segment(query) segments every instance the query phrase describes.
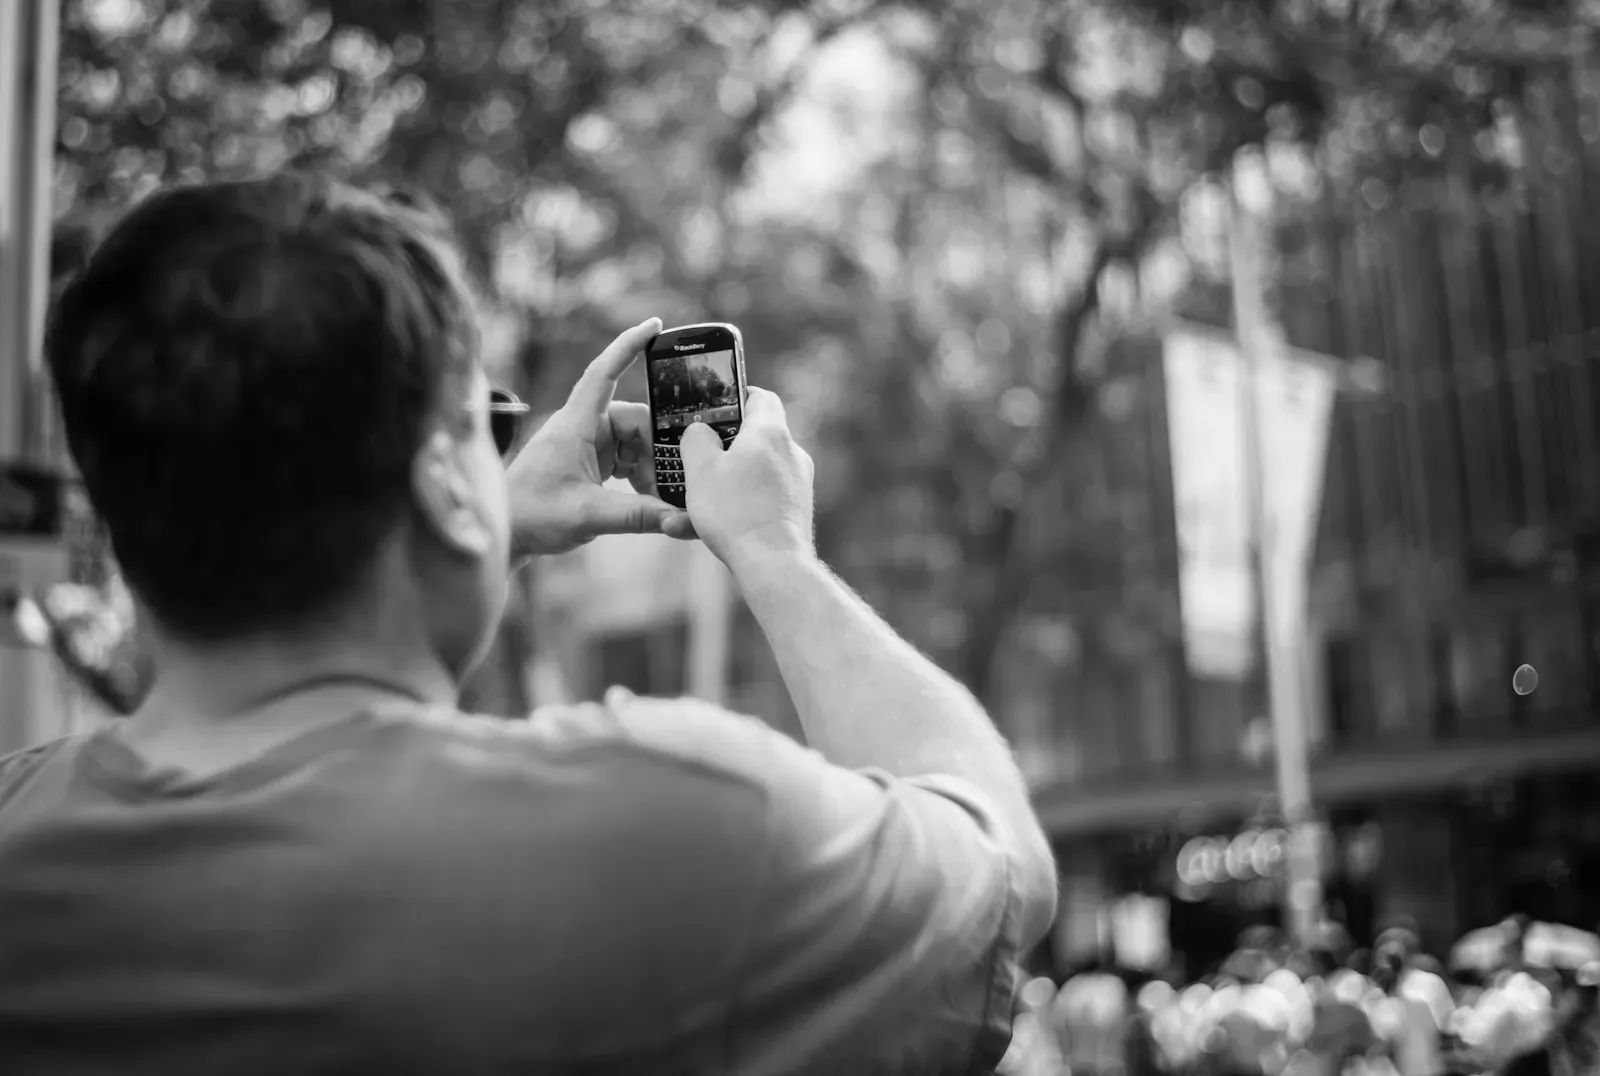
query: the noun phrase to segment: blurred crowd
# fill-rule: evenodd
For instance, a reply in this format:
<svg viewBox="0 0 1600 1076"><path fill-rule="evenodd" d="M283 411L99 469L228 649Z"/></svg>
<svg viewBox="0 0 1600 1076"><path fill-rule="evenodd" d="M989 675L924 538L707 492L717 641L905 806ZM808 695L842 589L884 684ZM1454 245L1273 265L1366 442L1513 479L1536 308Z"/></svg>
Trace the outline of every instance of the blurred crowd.
<svg viewBox="0 0 1600 1076"><path fill-rule="evenodd" d="M1296 948L1269 927L1247 932L1227 961L1193 982L1110 966L1085 969L1059 984L1047 977L1026 984L1011 1049L1000 1071L1005 1076L1368 1076L1591 1076L1600 1070L1600 938L1589 932L1515 917L1459 939L1444 960L1425 952L1414 930L1388 929L1367 947L1356 947L1342 930L1331 927L1311 943Z"/></svg>

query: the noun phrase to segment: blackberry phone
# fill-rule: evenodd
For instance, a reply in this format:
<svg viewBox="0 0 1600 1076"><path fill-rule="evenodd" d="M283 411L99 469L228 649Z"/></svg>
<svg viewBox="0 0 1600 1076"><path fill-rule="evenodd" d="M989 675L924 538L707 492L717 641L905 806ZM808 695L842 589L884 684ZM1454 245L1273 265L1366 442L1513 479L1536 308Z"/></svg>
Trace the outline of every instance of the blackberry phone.
<svg viewBox="0 0 1600 1076"><path fill-rule="evenodd" d="M741 428L746 394L743 338L737 326L726 323L703 323L666 329L653 338L644 351L652 420L655 474L658 497L679 509L686 506L685 478L679 448L683 432L692 424L706 424L719 434L725 448Z"/></svg>

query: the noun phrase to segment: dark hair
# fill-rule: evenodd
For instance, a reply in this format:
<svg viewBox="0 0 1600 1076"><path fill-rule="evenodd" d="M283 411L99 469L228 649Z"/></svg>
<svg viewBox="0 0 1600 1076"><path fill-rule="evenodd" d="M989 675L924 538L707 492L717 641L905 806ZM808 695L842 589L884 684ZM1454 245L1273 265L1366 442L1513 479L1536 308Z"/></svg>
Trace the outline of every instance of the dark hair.
<svg viewBox="0 0 1600 1076"><path fill-rule="evenodd" d="M51 285L63 285L84 266L94 245L93 230L87 223L75 220L56 222L52 232L48 260Z"/></svg>
<svg viewBox="0 0 1600 1076"><path fill-rule="evenodd" d="M262 179L174 188L143 201L116 226L56 302L46 346L71 450L130 587L168 630L189 638L216 640L304 623L355 589L377 549L407 511L412 461L431 423L460 397L475 361L477 326L473 298L446 223L414 197L402 200L315 175L292 173Z"/></svg>

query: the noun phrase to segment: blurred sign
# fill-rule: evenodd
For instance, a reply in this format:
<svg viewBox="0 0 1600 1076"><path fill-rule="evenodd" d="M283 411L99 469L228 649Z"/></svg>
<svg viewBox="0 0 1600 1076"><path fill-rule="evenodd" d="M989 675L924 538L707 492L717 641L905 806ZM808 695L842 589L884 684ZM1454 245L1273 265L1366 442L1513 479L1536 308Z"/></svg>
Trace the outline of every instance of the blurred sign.
<svg viewBox="0 0 1600 1076"><path fill-rule="evenodd" d="M1175 872L1178 883L1193 890L1230 881L1247 881L1257 878L1275 878L1283 875L1289 840L1288 830L1275 827L1270 829L1246 831L1233 837L1201 835L1189 840L1178 853Z"/></svg>

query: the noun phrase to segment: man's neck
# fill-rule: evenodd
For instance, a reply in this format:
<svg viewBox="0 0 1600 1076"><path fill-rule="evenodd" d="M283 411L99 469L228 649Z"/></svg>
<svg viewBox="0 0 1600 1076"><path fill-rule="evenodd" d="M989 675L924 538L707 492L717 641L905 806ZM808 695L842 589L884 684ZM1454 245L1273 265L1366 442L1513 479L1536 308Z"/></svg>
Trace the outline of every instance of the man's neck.
<svg viewBox="0 0 1600 1076"><path fill-rule="evenodd" d="M192 769L226 764L308 731L367 710L393 704L453 705L458 688L442 664L425 646L354 642L347 637L301 638L290 640L269 638L202 650L167 643L157 658L158 674L148 697L136 712L120 723L122 737L148 753L175 752L166 762Z"/></svg>

